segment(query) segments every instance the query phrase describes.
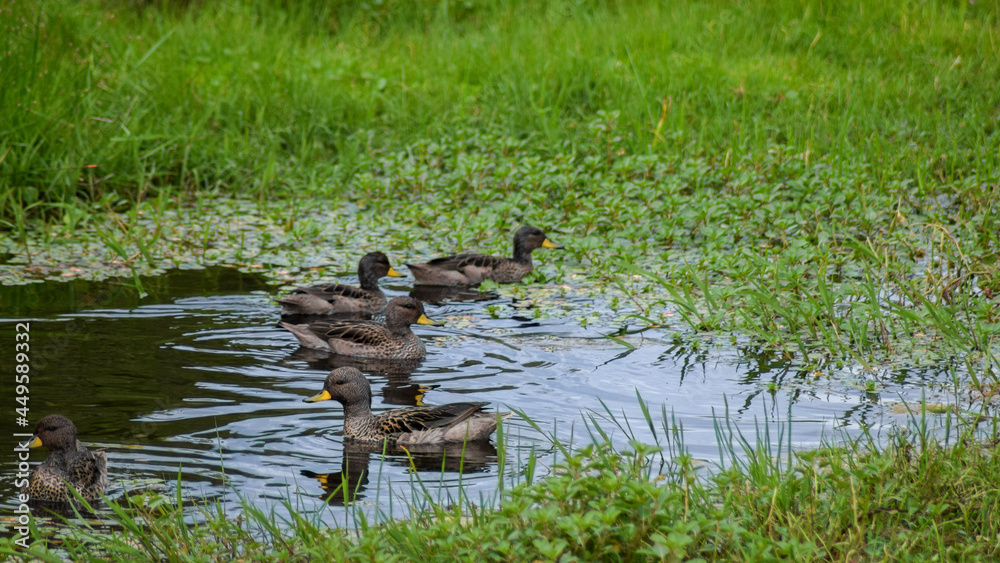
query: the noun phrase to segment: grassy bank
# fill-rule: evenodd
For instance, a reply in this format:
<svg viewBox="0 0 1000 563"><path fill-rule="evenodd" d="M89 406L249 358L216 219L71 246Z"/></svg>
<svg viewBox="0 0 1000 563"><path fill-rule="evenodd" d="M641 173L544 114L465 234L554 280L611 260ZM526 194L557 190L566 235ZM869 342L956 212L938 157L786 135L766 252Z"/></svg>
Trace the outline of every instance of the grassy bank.
<svg viewBox="0 0 1000 563"><path fill-rule="evenodd" d="M491 129L518 139L534 138L538 157L593 155L613 162L618 155L707 155L720 166L761 162L773 149L800 155L806 165L864 162L871 176L861 181L878 192L886 179L902 177L926 190L997 169L1000 64L996 3L878 2L681 2L666 6L656 2L302 2L286 6L266 0L212 3L55 2L8 2L3 9L3 87L0 96L0 216L14 225L41 214L56 219L81 200L120 206L164 191L174 196L192 190L218 189L264 197L310 192L336 195L357 172L371 170L371 154L401 150L416 141L454 136L457 129Z"/></svg>
<svg viewBox="0 0 1000 563"><path fill-rule="evenodd" d="M303 513L283 522L247 504L240 519L227 518L221 510L204 509L200 525L190 525L169 498L145 499L135 504L113 504L117 533L90 529L91 524L73 524L66 540L51 545L39 539L25 556L58 562L67 553L75 560L101 560L105 557L178 561L306 561L322 559L341 561L518 561L535 560L674 561L793 560L804 561L879 560L907 561L946 560L990 560L1000 555L996 534L1000 524L1000 465L993 451L997 442L996 427L974 439L966 425L948 440L916 418L909 431L900 431L881 446L869 437L808 453L794 453L776 444L751 444L730 434L728 455L735 463L706 480L697 474L691 459L675 441L664 449L636 444L632 450L616 451L606 444L590 446L566 459L550 476L533 483L530 478L505 493L496 511L464 501L413 514L410 519L379 524L359 520L356 531L330 530ZM0 552L16 555L4 538ZM680 438L676 427L668 435Z"/></svg>

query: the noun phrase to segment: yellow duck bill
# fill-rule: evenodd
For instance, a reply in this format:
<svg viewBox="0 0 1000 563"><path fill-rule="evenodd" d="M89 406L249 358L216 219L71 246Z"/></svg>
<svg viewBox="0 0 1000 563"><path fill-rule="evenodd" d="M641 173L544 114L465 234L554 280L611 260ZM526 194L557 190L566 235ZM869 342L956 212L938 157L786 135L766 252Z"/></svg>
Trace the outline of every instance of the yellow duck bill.
<svg viewBox="0 0 1000 563"><path fill-rule="evenodd" d="M417 324L435 326L443 326L444 323L428 318L427 316L422 314L417 320Z"/></svg>
<svg viewBox="0 0 1000 563"><path fill-rule="evenodd" d="M329 400L331 399L331 395L327 390L323 390L322 392L309 398L303 399L304 402L311 403Z"/></svg>

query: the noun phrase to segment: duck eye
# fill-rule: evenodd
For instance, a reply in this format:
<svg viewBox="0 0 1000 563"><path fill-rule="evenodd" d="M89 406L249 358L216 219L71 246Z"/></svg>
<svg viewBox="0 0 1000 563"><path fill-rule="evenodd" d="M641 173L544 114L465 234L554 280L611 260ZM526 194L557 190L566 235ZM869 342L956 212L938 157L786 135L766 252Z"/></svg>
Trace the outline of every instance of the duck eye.
<svg viewBox="0 0 1000 563"><path fill-rule="evenodd" d="M336 381L337 386L338 385L342 385L346 384L346 381L344 380L340 380Z"/></svg>
<svg viewBox="0 0 1000 563"><path fill-rule="evenodd" d="M56 431L58 428L55 426L50 426L45 429L47 431Z"/></svg>

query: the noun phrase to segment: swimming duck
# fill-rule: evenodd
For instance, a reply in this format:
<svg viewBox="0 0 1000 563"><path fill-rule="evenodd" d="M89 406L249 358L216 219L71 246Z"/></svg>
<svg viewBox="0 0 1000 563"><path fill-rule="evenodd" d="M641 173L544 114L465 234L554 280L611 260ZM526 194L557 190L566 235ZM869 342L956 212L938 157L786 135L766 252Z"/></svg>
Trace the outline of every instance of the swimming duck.
<svg viewBox="0 0 1000 563"><path fill-rule="evenodd" d="M386 324L362 320L328 320L316 321L309 324L293 324L282 322L281 326L292 332L304 347L360 358L408 360L422 358L426 352L423 343L409 328L412 323L437 326L441 324L428 318L420 301L410 297L396 297L386 305Z"/></svg>
<svg viewBox="0 0 1000 563"><path fill-rule="evenodd" d="M30 448L45 447L49 449L49 457L31 472L28 483L22 490L34 502L57 503L66 503L75 501L66 484L71 484L86 501L92 503L98 500L107 487L108 481L106 452L102 450L91 451L82 445L76 436L76 427L69 419L61 415L48 415L39 420L36 425L33 437L27 446Z"/></svg>
<svg viewBox="0 0 1000 563"><path fill-rule="evenodd" d="M437 258L423 264L407 264L416 279L416 284L453 286L458 285L473 285L489 279L499 283L509 283L518 281L534 269L530 253L535 249L541 247L558 249L563 247L554 243L548 239L543 231L536 227L525 225L518 229L514 236L514 247L513 258L467 253Z"/></svg>
<svg viewBox="0 0 1000 563"><path fill-rule="evenodd" d="M509 417L511 413L492 413L484 411L485 402L452 403L447 405L410 407L391 410L373 416L371 409L372 397L370 384L359 369L348 367L334 369L327 377L322 391L318 394L303 400L310 403L334 399L342 404L345 412L344 438L366 442L394 441L398 445L437 444L487 440L496 429L499 420Z"/></svg>
<svg viewBox="0 0 1000 563"><path fill-rule="evenodd" d="M386 304L386 297L378 285L378 280L383 277L405 277L403 274L392 268L386 255L381 252L370 252L360 259L358 270L360 288L348 285L334 283L296 288L292 294L277 300L282 307L281 315L322 315L348 313L370 315L380 312Z"/></svg>

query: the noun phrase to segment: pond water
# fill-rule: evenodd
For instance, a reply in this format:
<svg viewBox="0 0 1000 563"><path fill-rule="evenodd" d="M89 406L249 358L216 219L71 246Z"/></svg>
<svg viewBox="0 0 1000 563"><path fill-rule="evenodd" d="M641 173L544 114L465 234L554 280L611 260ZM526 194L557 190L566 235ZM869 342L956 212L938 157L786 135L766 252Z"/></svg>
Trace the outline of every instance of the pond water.
<svg viewBox="0 0 1000 563"><path fill-rule="evenodd" d="M405 516L408 502L422 487L436 499L457 499L460 484L472 499L495 499L500 474L506 483L521 479L516 473L532 450L540 457L538 475L543 475L555 456L548 434L574 446L588 443L588 418L604 415L604 405L643 442L655 440L640 411L637 393L649 404L662 440L662 410L683 426L686 448L709 467L721 458L715 424L719 419L751 439L766 426L776 438L791 420L793 448L812 448L841 431L883 433L907 415L885 404L898 401L951 403L949 369L867 371L851 366L818 372L797 369L772 354L724 335L700 338L678 326L643 330L613 314L601 292L524 287L525 300L486 295L484 300L428 304L428 316L448 323L442 327L414 326L428 347L427 359L413 366L365 366L373 385L375 411L422 402L488 401L500 410L517 409L532 418L543 433L516 415L506 423L507 457L501 466L494 445L459 450L404 453L344 446L341 407L333 401L307 405L302 399L318 392L336 360L300 349L294 337L279 327L275 292L261 277L228 268L180 271L143 281L148 294L141 299L131 282L48 282L0 289L0 343L9 359L15 343L15 322L31 323L30 427L18 428L12 408L2 421L6 445L0 454L6 476L0 483L0 509L14 508L14 432L29 432L40 416L62 412L74 421L85 444L108 449L112 498L149 487L169 490L179 477L187 499L219 499L235 515L241 499L280 512L284 501L333 525L350 525L349 510ZM313 474L345 475L358 492L357 502L345 509L342 497L329 500ZM629 437L612 423L598 419L617 444L626 445ZM404 285L383 285L390 298L411 291ZM546 301L546 313L536 319L532 302ZM14 404L13 390L5 384L7 405ZM36 451L31 461L41 462L45 452Z"/></svg>

